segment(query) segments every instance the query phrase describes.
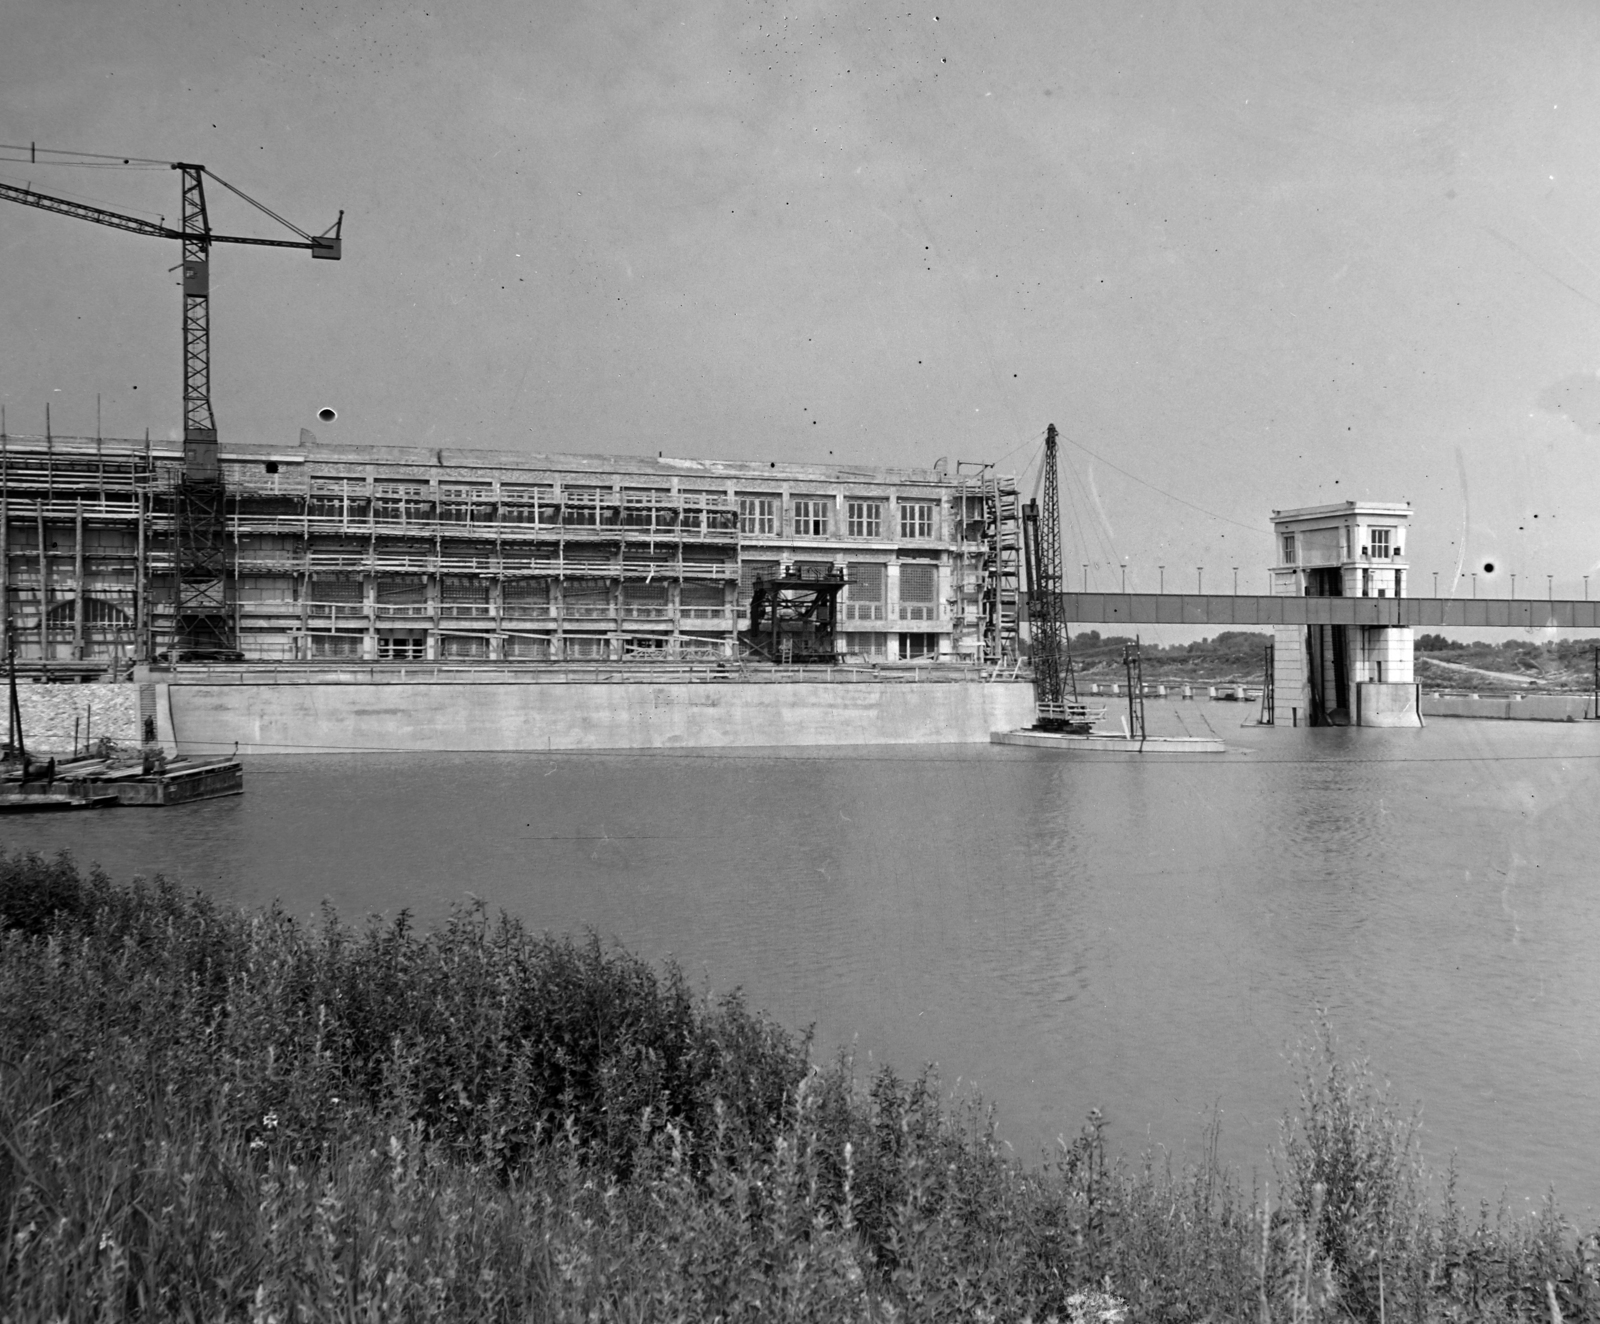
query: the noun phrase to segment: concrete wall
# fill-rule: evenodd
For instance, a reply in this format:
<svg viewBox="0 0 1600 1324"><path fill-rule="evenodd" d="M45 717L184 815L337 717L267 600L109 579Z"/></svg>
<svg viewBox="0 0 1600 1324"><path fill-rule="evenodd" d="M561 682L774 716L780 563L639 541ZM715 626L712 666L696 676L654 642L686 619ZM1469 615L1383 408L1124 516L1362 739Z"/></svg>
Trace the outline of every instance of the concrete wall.
<svg viewBox="0 0 1600 1324"><path fill-rule="evenodd" d="M1034 715L1032 686L1026 682L701 684L693 683L383 683L271 684L173 683L165 688L177 749L186 754L242 753L639 749L787 745L931 743L987 743L991 732L1031 725Z"/></svg>
<svg viewBox="0 0 1600 1324"><path fill-rule="evenodd" d="M1378 683L1380 676L1383 683L1411 684L1414 680L1413 661L1413 631L1408 627L1371 627L1361 626L1350 629L1351 659L1350 674L1355 681Z"/></svg>
<svg viewBox="0 0 1600 1324"><path fill-rule="evenodd" d="M1584 694L1475 697L1433 695L1424 693L1422 697L1422 713L1428 717L1459 717L1510 720L1575 721L1594 717L1593 696Z"/></svg>
<svg viewBox="0 0 1600 1324"><path fill-rule="evenodd" d="M131 746L138 744L138 686L130 683L112 684L41 684L24 682L18 685L18 698L23 726L24 741L29 753L43 757L69 755L73 750L75 721L80 748L105 736L118 743Z"/></svg>
<svg viewBox="0 0 1600 1324"><path fill-rule="evenodd" d="M1355 724L1366 727L1419 727L1423 724L1419 709L1419 691L1416 684L1364 681L1355 685Z"/></svg>

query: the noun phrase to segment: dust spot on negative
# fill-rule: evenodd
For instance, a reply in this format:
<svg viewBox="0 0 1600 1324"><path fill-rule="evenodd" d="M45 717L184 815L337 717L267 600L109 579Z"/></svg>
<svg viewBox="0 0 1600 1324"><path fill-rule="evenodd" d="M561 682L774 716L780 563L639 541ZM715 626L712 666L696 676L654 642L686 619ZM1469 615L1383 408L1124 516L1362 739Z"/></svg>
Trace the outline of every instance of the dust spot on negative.
<svg viewBox="0 0 1600 1324"><path fill-rule="evenodd" d="M1485 562L1483 566L1483 572L1487 574L1494 572L1495 566L1493 562Z"/></svg>
<svg viewBox="0 0 1600 1324"><path fill-rule="evenodd" d="M325 423L331 423L336 419L337 415L336 411L332 408L324 407L319 411L317 416L319 420Z"/></svg>

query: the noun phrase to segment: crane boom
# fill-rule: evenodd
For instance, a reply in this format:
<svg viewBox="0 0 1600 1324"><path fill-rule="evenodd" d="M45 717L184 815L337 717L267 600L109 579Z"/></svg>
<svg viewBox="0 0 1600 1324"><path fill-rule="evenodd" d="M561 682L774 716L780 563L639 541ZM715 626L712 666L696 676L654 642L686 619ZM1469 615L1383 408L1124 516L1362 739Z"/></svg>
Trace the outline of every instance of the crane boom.
<svg viewBox="0 0 1600 1324"><path fill-rule="evenodd" d="M1047 426L1043 460L1044 505L1030 500L1024 514L1024 534L1028 557L1032 668L1041 729L1064 729L1063 707L1069 682L1076 691L1070 670L1070 658L1066 656L1061 596L1063 575L1057 466L1057 429L1053 423Z"/></svg>
<svg viewBox="0 0 1600 1324"><path fill-rule="evenodd" d="M166 226L81 203L40 193L31 189L0 183L0 198L147 236L183 240L184 232ZM269 239L251 236L236 236L211 233L208 242L310 250L314 257L336 260L340 257L340 239L332 236L314 236L309 241Z"/></svg>
<svg viewBox="0 0 1600 1324"><path fill-rule="evenodd" d="M216 234L210 228L203 187L204 165L176 162L170 166L182 174L180 229L12 185L0 184L0 198L146 236L178 240L182 243L184 423L184 463L175 512L174 661L186 651L215 654L235 651L233 623L229 610L230 567L225 524L225 500L209 386L209 257L211 245L218 243L301 249L322 260L340 260L343 212L327 234L310 236L221 179L217 181L303 237L294 241Z"/></svg>

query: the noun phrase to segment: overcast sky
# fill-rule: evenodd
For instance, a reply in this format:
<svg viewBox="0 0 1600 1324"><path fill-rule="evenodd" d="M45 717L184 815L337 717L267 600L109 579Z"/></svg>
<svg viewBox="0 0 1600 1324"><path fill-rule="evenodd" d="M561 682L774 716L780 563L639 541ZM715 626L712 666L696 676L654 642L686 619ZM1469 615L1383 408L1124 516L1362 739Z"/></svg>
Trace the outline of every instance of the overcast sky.
<svg viewBox="0 0 1600 1324"><path fill-rule="evenodd" d="M292 444L303 426L328 440L900 465L984 459L1021 472L1049 421L1062 428L1067 559L1112 588L1126 557L1131 587L1192 588L1203 564L1208 588L1263 588L1268 510L1349 498L1413 501L1415 592L1477 567L1480 592L1582 593L1585 573L1600 597L1600 255L1599 8L1591 3L1034 3L665 3L451 0L450 5L1 1L0 141L202 163L309 231L345 212L345 259L334 265L297 252L221 246L213 260L213 400L222 437ZM180 435L178 246L0 202L0 393L11 432L41 432L46 401L58 432L93 434L99 392L107 435ZM177 174L2 163L0 179L175 221ZM208 197L218 231L291 237L213 184Z"/></svg>

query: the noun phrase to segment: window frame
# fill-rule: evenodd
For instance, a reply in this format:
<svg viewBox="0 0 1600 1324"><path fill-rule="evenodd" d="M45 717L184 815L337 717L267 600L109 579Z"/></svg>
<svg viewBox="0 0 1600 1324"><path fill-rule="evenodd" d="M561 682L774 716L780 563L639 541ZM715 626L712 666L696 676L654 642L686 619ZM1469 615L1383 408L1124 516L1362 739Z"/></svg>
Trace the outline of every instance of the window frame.
<svg viewBox="0 0 1600 1324"><path fill-rule="evenodd" d="M940 503L935 500L903 498L899 504L899 527L901 540L928 541L938 537L939 508Z"/></svg>
<svg viewBox="0 0 1600 1324"><path fill-rule="evenodd" d="M792 499L791 506L793 513L793 533L795 537L816 538L830 538L831 514L833 503L831 499L812 496L800 496Z"/></svg>
<svg viewBox="0 0 1600 1324"><path fill-rule="evenodd" d="M880 499L846 499L846 529L848 537L878 540L883 537L883 516L885 503Z"/></svg>
<svg viewBox="0 0 1600 1324"><path fill-rule="evenodd" d="M776 536L779 531L777 524L777 513L781 498L772 495L742 494L737 497L738 507L738 528L741 535L758 536Z"/></svg>

